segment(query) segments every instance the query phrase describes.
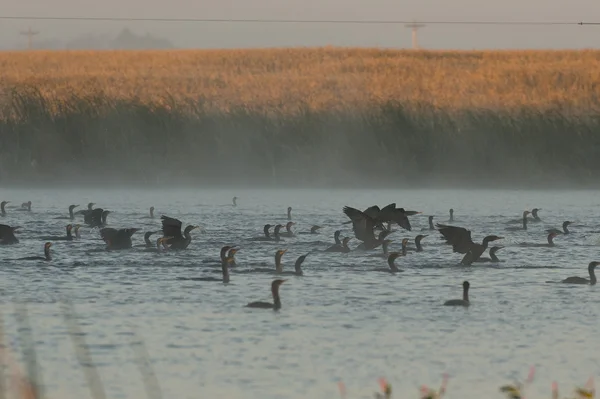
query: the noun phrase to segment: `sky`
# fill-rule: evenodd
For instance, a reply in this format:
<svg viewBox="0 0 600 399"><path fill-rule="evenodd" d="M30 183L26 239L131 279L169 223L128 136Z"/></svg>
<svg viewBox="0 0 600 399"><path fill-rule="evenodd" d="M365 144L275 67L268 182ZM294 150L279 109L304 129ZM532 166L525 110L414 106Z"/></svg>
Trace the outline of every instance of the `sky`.
<svg viewBox="0 0 600 399"><path fill-rule="evenodd" d="M0 16L26 16L172 18L292 19L375 20L460 21L479 21L600 22L600 0L325 0L54 0L20 0L4 2L0 10ZM69 40L88 34L116 36L125 27L137 34L148 34L168 39L178 48L228 48L306 46L349 46L407 48L411 47L411 31L402 25L293 24L181 22L38 21L16 20L0 20L0 48L26 48L27 38L19 33L30 28L40 32L33 40ZM420 47L433 49L584 48L600 48L600 25L529 26L429 25L418 31Z"/></svg>

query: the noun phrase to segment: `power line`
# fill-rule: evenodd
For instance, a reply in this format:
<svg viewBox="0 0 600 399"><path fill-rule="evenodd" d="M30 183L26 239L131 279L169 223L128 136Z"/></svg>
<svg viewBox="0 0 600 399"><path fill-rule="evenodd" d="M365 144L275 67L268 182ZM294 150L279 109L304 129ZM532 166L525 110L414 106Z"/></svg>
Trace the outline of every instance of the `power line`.
<svg viewBox="0 0 600 399"><path fill-rule="evenodd" d="M197 22L220 23L298 23L331 24L409 24L415 22L407 20L303 20L281 19L233 19L211 18L145 18L111 17L70 17L48 16L0 16L0 20L69 20L92 21L124 21L128 22L135 21L168 22ZM442 25L520 25L539 26L562 25L600 25L600 22L552 21L542 22L544 21L450 21L438 20L436 21L418 21L423 24Z"/></svg>

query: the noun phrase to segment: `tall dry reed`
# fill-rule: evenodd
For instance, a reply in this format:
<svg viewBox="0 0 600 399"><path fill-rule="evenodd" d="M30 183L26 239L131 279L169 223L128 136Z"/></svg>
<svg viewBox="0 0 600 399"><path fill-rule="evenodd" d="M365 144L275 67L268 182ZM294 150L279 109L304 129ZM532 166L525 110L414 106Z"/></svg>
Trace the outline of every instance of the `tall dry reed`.
<svg viewBox="0 0 600 399"><path fill-rule="evenodd" d="M319 48L262 50L33 52L0 53L0 178L0 182L40 179L76 181L136 181L162 184L166 181L229 182L357 185L428 182L471 185L491 181L512 184L554 182L590 183L600 168L600 120L598 116L600 88L600 51L495 51L449 52Z"/></svg>

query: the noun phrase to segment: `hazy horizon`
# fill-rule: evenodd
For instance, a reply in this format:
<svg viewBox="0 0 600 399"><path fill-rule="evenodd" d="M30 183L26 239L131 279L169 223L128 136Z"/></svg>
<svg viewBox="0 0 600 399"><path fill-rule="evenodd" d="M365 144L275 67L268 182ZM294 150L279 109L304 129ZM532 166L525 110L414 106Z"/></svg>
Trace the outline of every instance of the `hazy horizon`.
<svg viewBox="0 0 600 399"><path fill-rule="evenodd" d="M354 0L343 2L333 0L280 3L273 0L255 0L250 4L241 0L193 2L189 0L174 0L169 3L144 4L138 0L107 0L103 2L58 0L48 3L41 0L26 0L5 5L1 16L160 18L284 19L333 20L401 20L434 21L595 22L594 15L600 20L600 2L573 0L566 8L564 2L557 0L520 2L515 0L481 3L474 0L458 0L449 5L430 0L410 0L398 3L387 0L373 0L368 4ZM139 35L147 34L171 41L177 48L230 48L333 45L342 46L411 48L411 31L402 25L360 25L293 23L249 23L113 21L43 20L2 20L0 27L0 49L27 48L27 37L19 32L29 29L41 32L34 37L34 42L67 41L90 35L115 37L124 27ZM597 48L600 44L600 26L586 25L519 26L509 25L429 25L419 31L419 44L424 49L522 49L526 48L555 49Z"/></svg>

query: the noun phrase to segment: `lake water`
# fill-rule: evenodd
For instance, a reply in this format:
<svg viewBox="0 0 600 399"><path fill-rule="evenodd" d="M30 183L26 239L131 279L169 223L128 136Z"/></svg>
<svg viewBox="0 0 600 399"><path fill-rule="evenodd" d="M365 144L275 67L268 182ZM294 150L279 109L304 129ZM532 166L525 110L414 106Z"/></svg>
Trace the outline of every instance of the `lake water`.
<svg viewBox="0 0 600 399"><path fill-rule="evenodd" d="M573 276L587 277L587 263L600 259L600 197L597 192L382 190L378 191L322 190L71 190L1 190L0 199L17 203L33 200L32 212L18 212L12 207L0 223L22 226L17 245L0 247L0 259L42 254L42 235L63 234L67 221L53 218L67 213L67 205L92 203L114 212L107 217L110 227L138 227L143 230L134 235L134 244L143 244L143 231L159 228L162 213L205 228L192 232L193 240L186 251L152 254L137 248L127 251L97 252L104 246L96 229L82 227L80 241L54 243L52 262L3 260L0 290L6 340L15 353L20 353L14 302L26 302L45 390L53 398L91 398L61 313L60 299L72 300L108 398L146 398L132 342L143 341L165 398L339 398L338 381L345 382L348 398L368 398L378 389L378 377L385 377L392 383L395 398L417 397L422 383L438 387L445 372L449 374L447 398L473 399L502 397L498 386L525 378L531 365L537 370L528 398L549 397L551 384L556 379L564 396L593 376L600 376L599 336L600 287L545 283ZM423 240L424 251L396 260L405 271L396 275L371 271L374 267L386 267L385 259L372 256L381 252L322 253L333 241L333 232L342 227L343 236L354 236L341 207L347 205L362 209L372 205L384 206L391 203L424 213L410 218L414 231L398 230L391 234L391 250L399 250L402 237L413 239L417 233L431 234ZM455 225L470 228L476 243L489 233L505 236L498 256L505 262L493 265L458 266L462 256L443 243L440 233L427 231L427 215L435 215L437 222L448 222L448 208L455 208ZM283 308L279 311L243 308L249 301L270 300L271 274L243 272L256 267L274 266L274 251L287 248L283 268L291 271L296 257L307 253L303 277L292 276L281 288ZM291 205L295 232L308 231L313 224L324 226L318 235L298 235L279 243L247 241L262 234L263 224L287 223L286 208ZM202 261L218 258L221 245L238 243L237 266L231 271L231 283L180 281L176 277L219 276L220 266ZM521 248L519 242L546 243L546 228L559 227L565 219L575 222L569 236L557 236L555 248ZM528 231L506 232L506 222L537 206L543 223L530 224ZM470 280L470 309L441 306L448 299L461 298L463 280ZM155 219L144 218L150 206L156 206ZM239 196L237 208L230 205L233 195ZM359 245L354 238L349 247Z"/></svg>

